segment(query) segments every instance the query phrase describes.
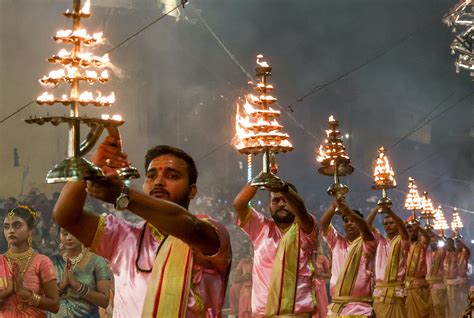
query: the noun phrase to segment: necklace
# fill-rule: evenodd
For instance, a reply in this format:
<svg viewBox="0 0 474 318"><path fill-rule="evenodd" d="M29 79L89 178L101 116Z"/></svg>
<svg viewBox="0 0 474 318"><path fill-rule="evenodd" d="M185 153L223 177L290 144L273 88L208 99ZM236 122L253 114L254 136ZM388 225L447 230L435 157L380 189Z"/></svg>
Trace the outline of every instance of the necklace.
<svg viewBox="0 0 474 318"><path fill-rule="evenodd" d="M81 247L81 252L76 256L71 258L67 256L67 253L64 253L62 256L63 260L67 263L69 261L73 267L74 268L76 267L79 262L83 259L85 252L84 248Z"/></svg>
<svg viewBox="0 0 474 318"><path fill-rule="evenodd" d="M18 253L13 252L9 250L6 252L6 256L9 260L14 261L21 261L23 260L31 257L33 253L33 250L30 248L24 252Z"/></svg>
<svg viewBox="0 0 474 318"><path fill-rule="evenodd" d="M10 269L14 269L11 267L15 264L17 264L19 269L22 277L28 268L31 258L33 254L33 251L30 247L27 251L20 253L11 252L10 250L7 251L5 255L10 266ZM25 260L27 261L24 264L22 269L22 261Z"/></svg>

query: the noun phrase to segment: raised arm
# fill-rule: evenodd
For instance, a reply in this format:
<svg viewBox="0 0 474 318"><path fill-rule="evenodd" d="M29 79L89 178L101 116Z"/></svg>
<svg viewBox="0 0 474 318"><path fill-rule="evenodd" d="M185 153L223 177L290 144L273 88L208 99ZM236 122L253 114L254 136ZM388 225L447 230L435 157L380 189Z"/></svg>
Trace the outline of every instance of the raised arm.
<svg viewBox="0 0 474 318"><path fill-rule="evenodd" d="M425 244L429 244L431 240L431 237L429 231L426 230L422 227L421 227L419 223L416 223L418 227L420 234L421 232L422 238L425 242Z"/></svg>
<svg viewBox="0 0 474 318"><path fill-rule="evenodd" d="M341 210L342 214L354 222L354 223L358 228L360 230L362 239L365 241L371 241L375 239L365 219L354 212L346 205L342 203L339 203L339 207Z"/></svg>
<svg viewBox="0 0 474 318"><path fill-rule="evenodd" d="M371 210L366 220L367 224L372 232L373 231L376 229L373 227L373 223L376 217L379 212L377 211L381 208L378 205L371 209Z"/></svg>
<svg viewBox="0 0 474 318"><path fill-rule="evenodd" d="M85 182L68 182L63 188L54 208L53 217L58 224L81 241L87 248L91 246L99 221L99 215L89 212L83 210L87 195ZM102 168L108 164L112 166L120 167L126 165L126 155L121 153L117 146L119 141L115 137L107 136L95 152L92 160L95 165Z"/></svg>
<svg viewBox="0 0 474 318"><path fill-rule="evenodd" d="M130 202L127 208L128 210L141 217L157 228L164 234L168 234L180 239L204 255L213 255L219 251L220 241L215 228L211 223L200 219L193 215L186 209L179 205L169 201L153 197L135 189L129 189L128 195ZM115 203L123 188L123 182L118 175L115 170L105 166L103 169L106 175L106 179L96 182L88 182L87 191L91 196L108 203Z"/></svg>
<svg viewBox="0 0 474 318"><path fill-rule="evenodd" d="M326 210L323 215L321 219L321 226L323 233L326 233L329 228L332 219L335 213L335 209L337 205L337 202L333 202Z"/></svg>
<svg viewBox="0 0 474 318"><path fill-rule="evenodd" d="M290 210L295 214L295 218L298 225L304 232L308 234L312 232L315 226L314 220L311 216L307 211L303 200L299 194L290 187L286 185L280 193L282 193L284 198L285 199Z"/></svg>
<svg viewBox="0 0 474 318"><path fill-rule="evenodd" d="M249 203L255 195L257 191L257 188L249 185L250 184L246 184L238 194L235 198L233 202L233 206L236 211L240 221L244 222L248 216L250 212L249 207Z"/></svg>

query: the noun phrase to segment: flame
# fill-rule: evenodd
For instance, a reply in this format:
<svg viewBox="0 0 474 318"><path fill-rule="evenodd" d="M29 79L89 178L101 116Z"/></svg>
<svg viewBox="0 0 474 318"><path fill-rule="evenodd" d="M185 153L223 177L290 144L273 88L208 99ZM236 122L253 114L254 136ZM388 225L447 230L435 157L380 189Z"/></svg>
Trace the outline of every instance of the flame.
<svg viewBox="0 0 474 318"><path fill-rule="evenodd" d="M449 226L446 220L443 212L441 206L438 206L434 211L434 223L433 228L436 230L444 230L449 229Z"/></svg>
<svg viewBox="0 0 474 318"><path fill-rule="evenodd" d="M101 73L100 77L104 79L108 79L109 77L108 71L106 70L105 70Z"/></svg>
<svg viewBox="0 0 474 318"><path fill-rule="evenodd" d="M72 31L70 30L59 30L58 32L57 30L56 37L61 38L67 37L67 36L71 35Z"/></svg>
<svg viewBox="0 0 474 318"><path fill-rule="evenodd" d="M118 121L122 121L122 116L118 114L115 114L112 116L112 120Z"/></svg>
<svg viewBox="0 0 474 318"><path fill-rule="evenodd" d="M269 64L265 61L261 61L262 58L263 60L263 56L264 55L260 54L256 56L258 57L257 58L256 63L261 67L269 67Z"/></svg>
<svg viewBox="0 0 474 318"><path fill-rule="evenodd" d="M429 199L427 192L425 192L423 197L421 199L422 210L421 213L425 215L433 215L434 208L432 202L430 197Z"/></svg>
<svg viewBox="0 0 474 318"><path fill-rule="evenodd" d="M453 211L453 219L451 223L451 228L454 232L459 231L459 229L463 228L463 224L458 211L457 208L454 208Z"/></svg>
<svg viewBox="0 0 474 318"><path fill-rule="evenodd" d="M101 119L105 120L109 120L111 118L109 114L102 114L101 117Z"/></svg>
<svg viewBox="0 0 474 318"><path fill-rule="evenodd" d="M54 95L50 94L46 92L45 92L37 98L38 101L43 102L51 102L55 100Z"/></svg>
<svg viewBox="0 0 474 318"><path fill-rule="evenodd" d="M91 78L97 78L97 72L95 71L90 71L86 70L86 77Z"/></svg>
<svg viewBox="0 0 474 318"><path fill-rule="evenodd" d="M90 9L91 5L90 0L86 0L86 1L83 6L81 10L82 15L83 14L87 14L86 15L90 14Z"/></svg>
<svg viewBox="0 0 474 318"><path fill-rule="evenodd" d="M420 210L422 207L421 203L421 199L419 195L415 181L413 178L409 177L409 183L408 188L409 186L409 191L406 198L404 206L406 210Z"/></svg>
<svg viewBox="0 0 474 318"><path fill-rule="evenodd" d="M384 147L380 147L378 150L379 154L376 160L374 171L374 181L376 185L385 185L396 186L396 181L394 177L394 173L384 152Z"/></svg>
<svg viewBox="0 0 474 318"><path fill-rule="evenodd" d="M70 52L65 49L63 49L59 51L57 55L61 58L63 58L67 56L70 56Z"/></svg>
<svg viewBox="0 0 474 318"><path fill-rule="evenodd" d="M329 119L328 120L330 123L335 122L336 122L336 121L333 115L330 115Z"/></svg>

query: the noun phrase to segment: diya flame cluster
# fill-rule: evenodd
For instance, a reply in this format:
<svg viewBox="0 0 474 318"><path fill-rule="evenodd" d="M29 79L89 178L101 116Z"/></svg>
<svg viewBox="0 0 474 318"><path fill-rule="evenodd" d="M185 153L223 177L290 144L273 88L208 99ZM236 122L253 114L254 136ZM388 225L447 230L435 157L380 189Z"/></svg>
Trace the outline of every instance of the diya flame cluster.
<svg viewBox="0 0 474 318"><path fill-rule="evenodd" d="M433 227L435 230L442 231L449 229L449 226L447 221L446 220L443 212L441 206L438 206L434 211L434 223Z"/></svg>
<svg viewBox="0 0 474 318"><path fill-rule="evenodd" d="M109 78L109 74L107 70L103 70L103 68L112 66L108 54L101 56L95 56L90 52L81 52L81 46L92 47L100 44L104 41L102 32L97 32L92 34L88 34L86 29L80 27L80 18L84 18L90 17L90 0L87 0L78 12L67 10L64 14L66 17L74 19L74 30L59 30L53 38L57 42L73 45L75 47L70 51L63 48L56 54L47 59L52 64L60 64L62 68L50 72L39 80L42 85L49 86L56 86L64 82L70 84L72 88L70 94L63 94L60 98L46 92L41 95L37 98L37 103L41 105L45 104L52 105L56 103L60 103L73 106L79 104L83 106L91 104L98 107L103 106L111 106L115 101L115 95L112 91L108 96L103 96L99 90L95 96L90 92L86 91L82 93L79 92L79 82L85 82L91 85L98 83L104 84L108 82Z"/></svg>
<svg viewBox="0 0 474 318"><path fill-rule="evenodd" d="M283 126L279 124L277 118L281 116L281 112L269 106L278 100L269 94L273 89L272 85L266 83L266 77L264 74L261 81L256 84L255 89L259 92L259 96L252 94L247 94L244 99L237 102L237 108L235 121L236 134L234 140L234 145L240 153L251 154L261 153L265 147L270 147L272 152L284 152L291 151L293 147L289 139L289 135L283 131ZM260 60L264 57L258 54L257 59L258 68L267 68L269 75L271 70L267 62Z"/></svg>
<svg viewBox="0 0 474 318"><path fill-rule="evenodd" d="M385 153L384 147L380 147L378 150L379 153L375 163L374 174L374 182L376 186L387 187L396 187L396 181L394 176L394 172L392 168L389 163L388 159Z"/></svg>
<svg viewBox="0 0 474 318"><path fill-rule="evenodd" d="M323 143L319 148L317 152L317 156L316 160L324 166L333 166L336 159L340 161L349 161L350 159L345 150L342 140L342 136L338 128L339 125L337 120L335 120L334 116L330 115L329 120L328 118L330 129L326 130L326 138Z"/></svg>
<svg viewBox="0 0 474 318"><path fill-rule="evenodd" d="M423 218L429 219L433 218L434 209L431 198L430 199L427 192L424 192L424 194L422 198L421 199L421 204L422 208L421 210L421 214Z"/></svg>
<svg viewBox="0 0 474 318"><path fill-rule="evenodd" d="M457 208L454 208L453 213L453 219L451 223L451 228L453 232L458 232L462 227L463 229L463 224L458 211Z"/></svg>
<svg viewBox="0 0 474 318"><path fill-rule="evenodd" d="M408 185L409 191L406 198L404 208L409 211L420 210L422 209L422 206L421 199L418 192L417 186L414 179L410 177L409 178L409 183Z"/></svg>

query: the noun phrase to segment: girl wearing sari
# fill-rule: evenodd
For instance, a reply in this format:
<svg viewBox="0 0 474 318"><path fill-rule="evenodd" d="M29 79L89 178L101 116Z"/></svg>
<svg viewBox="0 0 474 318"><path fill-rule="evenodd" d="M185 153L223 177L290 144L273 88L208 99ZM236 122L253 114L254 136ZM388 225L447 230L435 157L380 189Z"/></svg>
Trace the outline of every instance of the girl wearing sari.
<svg viewBox="0 0 474 318"><path fill-rule="evenodd" d="M46 318L46 311L57 312L59 307L59 300L53 266L49 258L36 252L31 248L32 234L36 217L36 211L27 206L18 206L10 211L4 218L4 234L9 246L7 252L0 256L0 318L24 318L28 317L41 318Z"/></svg>
<svg viewBox="0 0 474 318"><path fill-rule="evenodd" d="M58 287L60 298L60 308L58 314L48 314L52 318L62 318L66 317L71 318L79 317L84 318L99 318L99 307L106 308L109 302L110 288L110 271L107 263L103 258L98 256L84 248L82 244L73 236L65 230L61 228L60 235L60 249L61 254L52 257L54 268L59 280Z"/></svg>

